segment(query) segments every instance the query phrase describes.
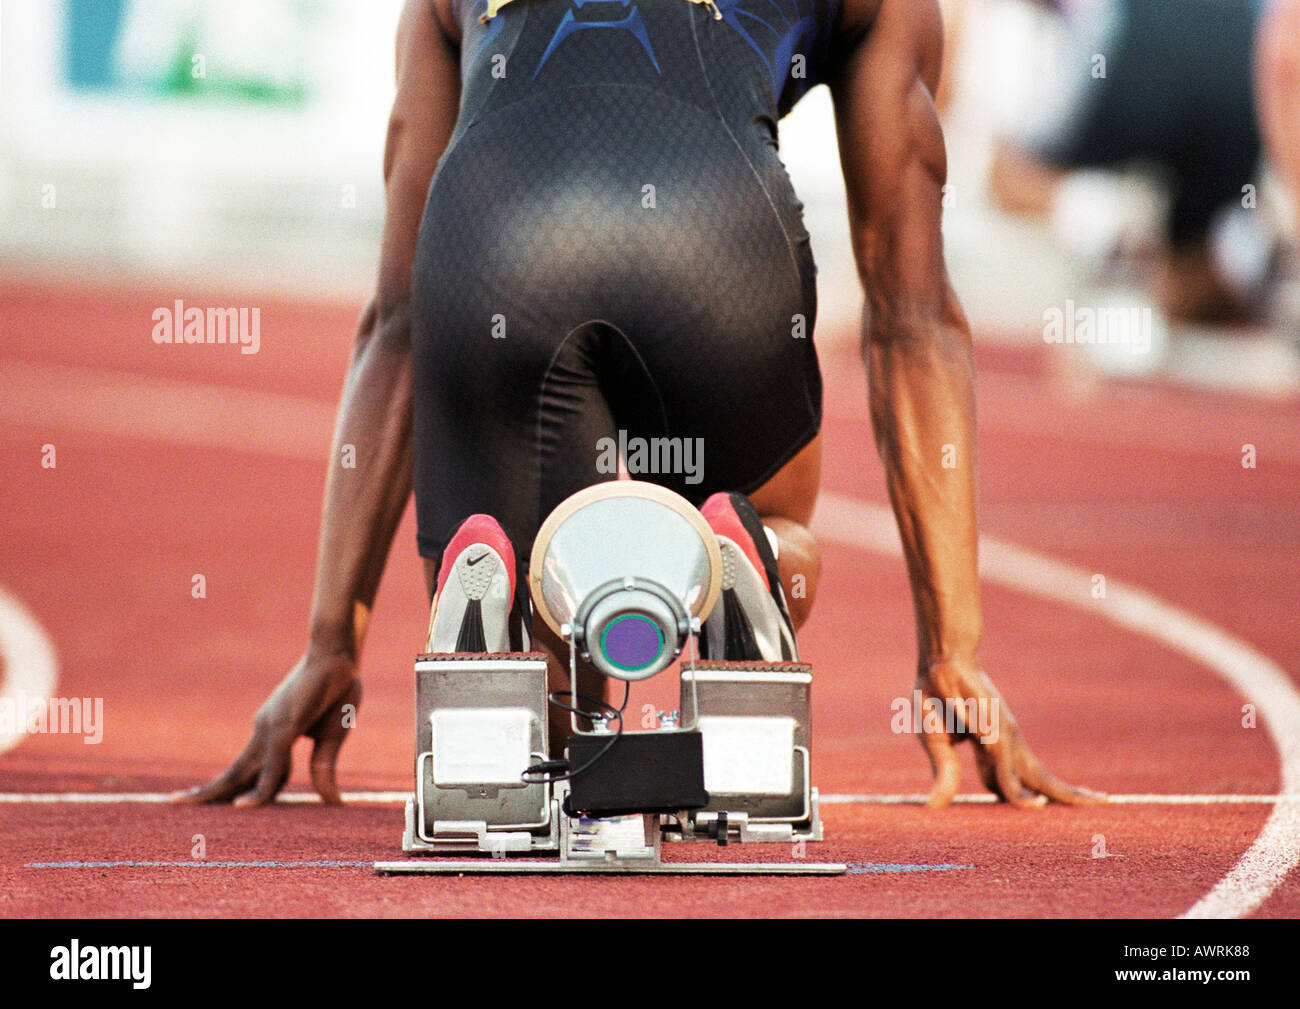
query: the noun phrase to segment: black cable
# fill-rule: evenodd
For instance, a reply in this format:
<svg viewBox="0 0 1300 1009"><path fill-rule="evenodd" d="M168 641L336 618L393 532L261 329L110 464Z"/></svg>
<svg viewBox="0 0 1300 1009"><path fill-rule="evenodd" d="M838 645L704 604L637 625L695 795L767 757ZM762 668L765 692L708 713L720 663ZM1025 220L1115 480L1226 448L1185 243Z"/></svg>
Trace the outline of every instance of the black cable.
<svg viewBox="0 0 1300 1009"><path fill-rule="evenodd" d="M560 709L590 720L601 712L585 710L565 703L558 698L571 697L576 701L604 708L610 718L617 719L617 730L610 734L610 740L582 766L559 775L550 776L549 771L568 767L568 760L551 760L532 765L521 774L521 780L528 784L550 784L571 779L587 771L609 752L621 736L624 728L623 715L630 696L630 681L624 681L624 697L619 707L615 708L607 702L568 690L551 692L548 696L548 701ZM543 777L529 777L534 775L547 775Z"/></svg>

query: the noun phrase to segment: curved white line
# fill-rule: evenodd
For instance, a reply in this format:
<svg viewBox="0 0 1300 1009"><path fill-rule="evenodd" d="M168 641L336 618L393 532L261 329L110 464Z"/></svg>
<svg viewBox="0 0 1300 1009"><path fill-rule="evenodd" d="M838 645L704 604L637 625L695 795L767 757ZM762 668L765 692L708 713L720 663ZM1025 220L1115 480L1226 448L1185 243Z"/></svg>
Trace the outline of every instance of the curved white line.
<svg viewBox="0 0 1300 1009"><path fill-rule="evenodd" d="M34 616L14 597L0 587L0 656L3 660L4 679L0 689L0 702L13 713L11 724L0 723L0 755L16 746L25 734L26 712L23 700L38 698L47 699L53 695L57 676L57 661L52 643Z"/></svg>
<svg viewBox="0 0 1300 1009"><path fill-rule="evenodd" d="M1300 696L1287 674L1271 660L1227 632L1148 593L1107 577L1105 599L1093 599L1090 573L1017 546L988 537L980 537L980 572L989 581L1082 609L1163 644L1216 671L1253 705L1276 746L1281 770L1280 794L1261 832L1231 871L1181 917L1212 918L1244 916L1257 909L1300 861ZM887 507L829 493L822 494L813 532L839 544L889 554L902 553L893 514Z"/></svg>

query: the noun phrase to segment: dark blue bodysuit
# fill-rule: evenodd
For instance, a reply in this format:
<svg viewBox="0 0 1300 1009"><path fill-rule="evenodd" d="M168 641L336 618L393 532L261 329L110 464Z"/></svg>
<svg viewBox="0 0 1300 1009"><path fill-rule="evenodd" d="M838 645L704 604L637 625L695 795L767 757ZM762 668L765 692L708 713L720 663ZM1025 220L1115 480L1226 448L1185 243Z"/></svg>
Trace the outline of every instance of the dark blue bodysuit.
<svg viewBox="0 0 1300 1009"><path fill-rule="evenodd" d="M812 87L828 79L841 0L718 0L719 21L707 7L678 0L514 0L484 23L485 0L454 0L462 31L460 116L430 188L414 266L412 295L415 384L415 474L420 552L437 560L457 523L476 511L499 519L525 563L540 522L563 497L609 478L608 439L678 439L702 450L702 465L685 472L632 472L701 502L716 490L754 491L813 439L821 422L821 384L812 332L816 309L815 268L799 202L777 151L777 121Z"/></svg>

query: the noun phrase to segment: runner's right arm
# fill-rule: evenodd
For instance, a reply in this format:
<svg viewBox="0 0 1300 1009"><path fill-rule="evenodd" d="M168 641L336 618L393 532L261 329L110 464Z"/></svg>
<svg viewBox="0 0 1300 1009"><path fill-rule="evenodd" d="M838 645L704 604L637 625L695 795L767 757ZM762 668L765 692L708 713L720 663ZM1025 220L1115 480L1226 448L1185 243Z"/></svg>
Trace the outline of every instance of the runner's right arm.
<svg viewBox="0 0 1300 1009"><path fill-rule="evenodd" d="M307 651L258 711L251 741L226 771L202 787L179 797L181 801L261 805L272 801L289 777L291 747L301 735L314 739L311 767L313 786L327 803L341 802L335 778L336 758L361 695L357 667L371 610L391 543L412 489L412 385L409 290L418 232L431 179L456 122L459 100L458 48L440 19L433 0L407 0L397 31L396 94L388 128L383 164L387 205L376 294L362 313L339 406L326 485ZM344 448L351 445L355 467L342 466Z"/></svg>

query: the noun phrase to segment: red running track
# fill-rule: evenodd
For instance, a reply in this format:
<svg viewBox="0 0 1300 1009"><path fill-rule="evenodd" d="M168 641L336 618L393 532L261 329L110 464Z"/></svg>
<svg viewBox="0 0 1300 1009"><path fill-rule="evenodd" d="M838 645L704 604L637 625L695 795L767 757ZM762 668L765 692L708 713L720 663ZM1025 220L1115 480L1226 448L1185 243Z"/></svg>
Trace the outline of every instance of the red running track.
<svg viewBox="0 0 1300 1009"><path fill-rule="evenodd" d="M0 281L0 585L38 618L59 654L58 697L103 697L104 736L95 746L69 735L34 734L0 758L0 793L153 792L192 786L222 769L245 741L253 712L303 646L333 403L344 373L355 312L345 307L262 302L261 351L251 356L223 346L161 347L150 342L153 308L172 305L176 292L55 287ZM0 803L0 916L220 915L1177 916L1200 901L1254 844L1273 808L1270 802L1117 805L1101 809L1024 811L969 803L935 813L916 806L862 803L825 806L826 843L808 846L808 858L853 862L858 871L838 879L564 879L376 878L364 865L400 856L400 806L283 804L264 810L21 801ZM1295 559L1300 553L1300 407L1130 384L1072 397L1043 349L1015 351L978 348L982 519L984 533L1146 591L1248 644L1287 671L1300 670L1300 626ZM1280 790L1279 757L1264 728L1242 727L1243 697L1208 665L1084 609L988 584L984 660L1040 757L1063 778L1119 794L1269 796ZM891 701L910 694L912 626L903 566L897 557L829 543L818 607L800 643L815 669L815 781L824 793L917 794L928 788L929 767L916 741L891 731ZM411 787L411 657L420 644L427 615L410 513L399 531L364 658L365 698L339 770L344 789L402 790ZM884 488L867 429L862 369L851 353L827 352L826 490L882 504ZM1279 883L1253 914L1300 916L1300 870ZM730 847L727 858L786 859L788 846ZM182 862L179 866L40 868L40 862ZM228 292L185 291L187 304L238 305ZM673 858L717 857L703 845L673 848ZM1256 446L1257 467L1242 468L1242 445ZM191 598L193 575L205 576L206 599ZM43 445L55 445L56 468L41 467ZM196 835L204 835L205 861L192 858ZM307 784L301 750L293 787ZM966 792L979 790L968 756ZM1109 857L1092 857L1101 834Z"/></svg>

